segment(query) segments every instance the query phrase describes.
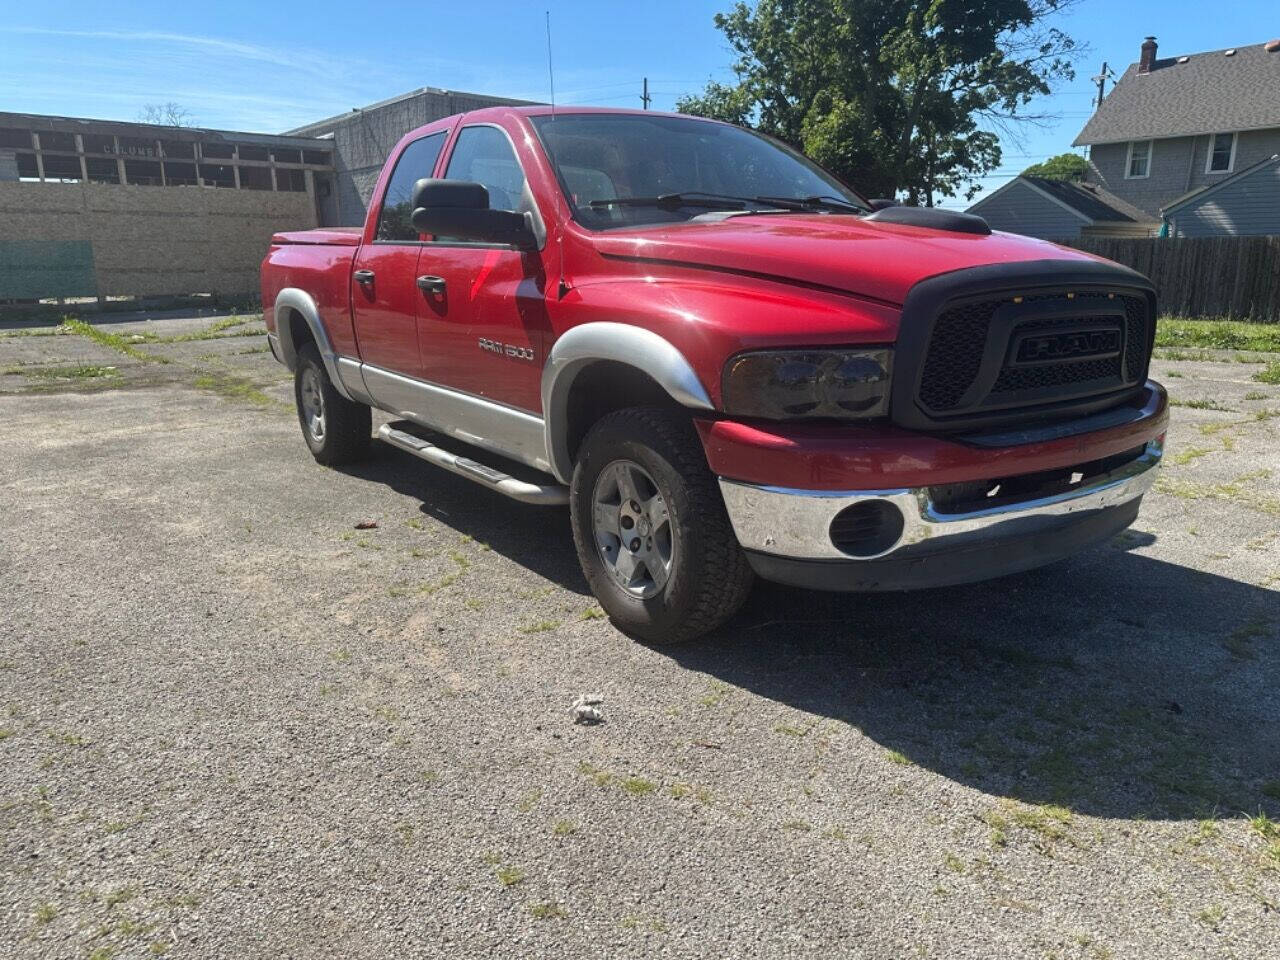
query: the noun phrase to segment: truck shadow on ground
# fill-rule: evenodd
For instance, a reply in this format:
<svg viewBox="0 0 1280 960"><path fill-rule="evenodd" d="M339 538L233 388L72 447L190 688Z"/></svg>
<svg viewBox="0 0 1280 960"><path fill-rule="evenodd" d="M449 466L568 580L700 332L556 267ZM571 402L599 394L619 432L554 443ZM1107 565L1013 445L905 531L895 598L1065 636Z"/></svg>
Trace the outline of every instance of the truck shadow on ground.
<svg viewBox="0 0 1280 960"><path fill-rule="evenodd" d="M680 666L806 713L787 723L786 735L819 738L835 723L850 725L905 760L991 795L1067 806L1078 812L1107 817L1189 819L1263 811L1280 816L1280 604L1275 591L1128 552L1156 541L1152 534L1129 532L1104 547L1036 571L975 585L909 593L849 595L812 592L759 583L743 612L712 636L690 645L654 648ZM518 507L445 471L425 469L410 455L378 444L371 459L346 471L419 500L422 512L479 541L533 573L582 596L589 594L573 549L566 510Z"/></svg>
<svg viewBox="0 0 1280 960"><path fill-rule="evenodd" d="M1037 571L976 585L904 594L836 595L760 585L736 620L703 643L667 651L680 665L812 715L786 726L819 738L832 721L852 725L896 756L988 794L1037 803L1054 803L1100 817L1198 819L1214 815L1280 813L1280 606L1274 591L1135 554L1111 544ZM1123 543L1130 548L1144 539L1131 534Z"/></svg>

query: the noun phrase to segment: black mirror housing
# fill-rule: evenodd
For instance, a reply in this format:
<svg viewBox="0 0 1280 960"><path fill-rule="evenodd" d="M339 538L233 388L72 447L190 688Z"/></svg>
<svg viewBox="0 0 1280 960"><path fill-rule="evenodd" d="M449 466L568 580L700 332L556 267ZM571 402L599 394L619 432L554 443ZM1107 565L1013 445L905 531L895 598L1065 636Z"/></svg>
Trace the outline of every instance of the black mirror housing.
<svg viewBox="0 0 1280 960"><path fill-rule="evenodd" d="M480 183L432 178L417 180L412 196L413 212L410 222L419 233L476 242L500 243L525 248L536 246L536 240L526 215L510 211L490 209L488 190Z"/></svg>

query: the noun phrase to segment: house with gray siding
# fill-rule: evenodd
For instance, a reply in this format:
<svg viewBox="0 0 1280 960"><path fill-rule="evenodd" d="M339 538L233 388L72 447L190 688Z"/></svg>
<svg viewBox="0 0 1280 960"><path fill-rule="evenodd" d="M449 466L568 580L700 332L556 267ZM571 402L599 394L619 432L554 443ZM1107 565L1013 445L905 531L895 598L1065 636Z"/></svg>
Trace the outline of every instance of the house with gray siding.
<svg viewBox="0 0 1280 960"><path fill-rule="evenodd" d="M1199 188L1164 208L1164 218L1170 236L1189 237L1231 235L1280 235L1280 155L1274 155L1231 176L1215 185Z"/></svg>
<svg viewBox="0 0 1280 960"><path fill-rule="evenodd" d="M1268 203L1274 180L1260 170L1223 193L1218 190L1241 173L1263 165L1280 151L1280 41L1164 58L1159 57L1156 39L1148 36L1142 45L1139 61L1129 66L1073 143L1089 149L1087 180L1159 221L1178 203L1183 209L1182 223L1190 223L1185 206L1193 194L1217 190L1215 204ZM1200 222L1220 234L1280 233L1275 219L1230 210Z"/></svg>
<svg viewBox="0 0 1280 960"><path fill-rule="evenodd" d="M982 216L993 229L1054 241L1069 241L1084 236L1141 237L1156 235L1160 229L1159 221L1109 193L1097 185L1024 175L1016 178L969 207L967 212Z"/></svg>

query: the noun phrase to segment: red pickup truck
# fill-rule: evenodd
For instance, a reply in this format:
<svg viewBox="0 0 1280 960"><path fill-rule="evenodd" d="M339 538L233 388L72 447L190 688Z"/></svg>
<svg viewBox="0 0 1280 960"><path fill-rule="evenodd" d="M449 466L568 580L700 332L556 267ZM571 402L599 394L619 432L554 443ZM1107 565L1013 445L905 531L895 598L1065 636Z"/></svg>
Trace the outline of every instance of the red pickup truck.
<svg viewBox="0 0 1280 960"><path fill-rule="evenodd" d="M372 194L365 227L277 234L262 266L262 296L271 350L294 372L302 433L317 462L338 465L369 450L372 406L395 415L377 434L415 456L529 504L568 504L574 541L587 582L616 625L652 643L688 640L724 622L746 598L754 577L827 590L898 590L970 582L1043 565L1111 537L1131 523L1159 465L1168 416L1165 391L1147 378L1157 311L1152 284L1130 269L1046 242L993 232L977 216L870 201L777 141L729 124L655 112L506 106L439 120L407 134L393 150Z"/></svg>

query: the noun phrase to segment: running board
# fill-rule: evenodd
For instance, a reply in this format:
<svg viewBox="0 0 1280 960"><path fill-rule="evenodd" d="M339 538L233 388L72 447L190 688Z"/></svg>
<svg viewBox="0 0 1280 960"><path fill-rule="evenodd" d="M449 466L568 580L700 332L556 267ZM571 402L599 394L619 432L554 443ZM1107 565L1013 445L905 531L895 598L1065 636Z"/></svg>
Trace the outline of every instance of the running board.
<svg viewBox="0 0 1280 960"><path fill-rule="evenodd" d="M538 484L518 479L499 470L449 451L407 431L398 429L394 423L384 423L377 432L380 439L421 459L470 480L491 488L515 500L536 505L558 506L568 504L569 488L556 483Z"/></svg>

